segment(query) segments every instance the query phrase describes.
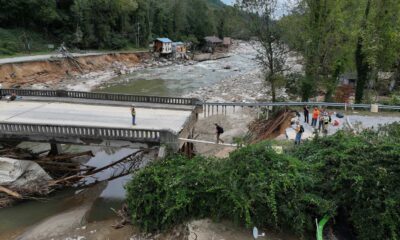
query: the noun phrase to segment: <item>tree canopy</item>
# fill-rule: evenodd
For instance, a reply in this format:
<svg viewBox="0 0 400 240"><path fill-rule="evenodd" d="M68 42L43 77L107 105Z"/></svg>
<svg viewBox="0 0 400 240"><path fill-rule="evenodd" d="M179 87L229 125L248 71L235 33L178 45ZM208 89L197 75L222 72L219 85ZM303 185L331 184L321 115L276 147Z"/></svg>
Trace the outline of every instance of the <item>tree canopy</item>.
<svg viewBox="0 0 400 240"><path fill-rule="evenodd" d="M111 49L122 48L128 45L145 46L155 37L168 37L174 40L184 40L188 39L197 40L201 39L207 35L231 36L236 37L245 36L243 31L245 24L242 16L234 7L227 6L218 0L166 0L162 1L150 0L60 0L56 1L36 0L0 0L0 28L22 28L44 32L58 40L59 42L64 41L69 45L73 45L82 48L106 48Z"/></svg>

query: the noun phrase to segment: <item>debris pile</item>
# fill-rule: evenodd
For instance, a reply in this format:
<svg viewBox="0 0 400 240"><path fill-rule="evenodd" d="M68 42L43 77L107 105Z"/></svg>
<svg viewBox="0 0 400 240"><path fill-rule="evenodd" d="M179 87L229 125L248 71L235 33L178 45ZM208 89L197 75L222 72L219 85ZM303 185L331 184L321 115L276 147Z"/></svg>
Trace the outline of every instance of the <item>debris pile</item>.
<svg viewBox="0 0 400 240"><path fill-rule="evenodd" d="M253 122L249 125L249 133L248 138L250 143L256 143L265 140L269 139L273 139L285 132L286 128L289 126L294 115L294 113L288 109L283 109L276 112L271 118L267 119L258 119Z"/></svg>
<svg viewBox="0 0 400 240"><path fill-rule="evenodd" d="M96 178L96 174L106 170L113 169L113 173L106 179L101 179L101 181L109 181L129 174L136 170L141 166L145 150L140 150L119 160L97 168L83 164L82 158L89 158L94 155L91 151L53 156L46 154L50 151L45 151L38 153L34 153L30 150L7 146L0 150L0 208L7 207L18 201L26 199L37 199L45 196L57 189L68 187L77 187L86 186L98 183L100 181ZM86 180L90 177L90 182Z"/></svg>

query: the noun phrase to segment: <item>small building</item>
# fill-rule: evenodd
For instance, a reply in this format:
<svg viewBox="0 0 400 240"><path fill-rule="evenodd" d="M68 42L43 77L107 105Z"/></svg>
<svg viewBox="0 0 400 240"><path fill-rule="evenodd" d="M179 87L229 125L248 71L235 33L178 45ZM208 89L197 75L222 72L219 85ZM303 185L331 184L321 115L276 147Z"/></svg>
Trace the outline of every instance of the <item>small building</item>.
<svg viewBox="0 0 400 240"><path fill-rule="evenodd" d="M204 38L205 41L208 46L216 47L217 46L221 46L223 44L223 40L222 40L219 38L215 36L208 36Z"/></svg>
<svg viewBox="0 0 400 240"><path fill-rule="evenodd" d="M221 39L215 36L209 36L204 38L204 46L203 51L205 52L214 53L215 49L222 46L223 42Z"/></svg>
<svg viewBox="0 0 400 240"><path fill-rule="evenodd" d="M156 52L162 54L171 54L172 52L172 41L168 38L157 38L154 42L154 47L153 45L154 52Z"/></svg>
<svg viewBox="0 0 400 240"><path fill-rule="evenodd" d="M229 37L224 37L223 40L223 46L227 48L229 48L232 44L232 39Z"/></svg>
<svg viewBox="0 0 400 240"><path fill-rule="evenodd" d="M172 51L174 55L175 58L184 58L187 52L187 48L185 44L182 42L173 42L172 45Z"/></svg>
<svg viewBox="0 0 400 240"><path fill-rule="evenodd" d="M349 73L347 73L340 75L339 80L339 85L349 85L353 87L355 87L357 80L357 73L353 72Z"/></svg>

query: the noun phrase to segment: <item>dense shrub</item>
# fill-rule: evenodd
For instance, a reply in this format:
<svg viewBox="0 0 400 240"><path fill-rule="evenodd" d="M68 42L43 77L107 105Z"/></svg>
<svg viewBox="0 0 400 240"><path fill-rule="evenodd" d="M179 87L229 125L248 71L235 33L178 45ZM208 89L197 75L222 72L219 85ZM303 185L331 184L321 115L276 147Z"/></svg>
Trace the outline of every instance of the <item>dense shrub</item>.
<svg viewBox="0 0 400 240"><path fill-rule="evenodd" d="M199 217L208 216L211 206L215 204L218 180L216 178L218 167L213 159L209 159L198 157L190 159L180 156L174 156L151 165L139 172L127 186L127 199L130 210L131 208L133 221L147 231L152 231L161 230L172 226L194 217Z"/></svg>
<svg viewBox="0 0 400 240"><path fill-rule="evenodd" d="M375 239L400 239L400 124L396 123L389 126L382 127L377 131L366 131L357 136L343 132L324 138L314 139L281 155L275 153L267 143L252 145L233 152L228 159L213 159L198 157L190 159L180 156L172 156L167 159L153 164L141 170L127 186L127 200L132 213L133 221L146 230L153 231L161 230L194 218L210 217L216 219L229 219L239 224L250 226L272 227L294 232L300 235L306 235L314 231L313 220L327 214L336 217L338 221L345 221L349 229L360 239L370 240Z"/></svg>
<svg viewBox="0 0 400 240"><path fill-rule="evenodd" d="M331 204L313 193L312 191L307 192L307 189L312 189L315 183L312 169L295 158L289 156L277 154L267 143L261 143L247 147L232 153L221 169L221 179L224 183L224 187L223 191L219 193L221 202L218 205L220 211L224 213L224 217L235 220L239 223L245 223L249 228L253 224L260 226L268 226L292 231L300 235L312 229L315 217L319 217L327 213L331 208Z"/></svg>
<svg viewBox="0 0 400 240"><path fill-rule="evenodd" d="M255 224L259 226L270 226L279 229L285 228L301 234L312 228L314 217L323 215L330 208L328 203L312 193L307 193L306 188L312 188L313 182L309 169L305 169L304 165L294 158L276 154L266 143L248 146L232 154L230 158L222 160L200 158L188 159L181 156L174 156L150 166L139 172L127 186L127 196L129 206L132 212L133 220L145 230L152 231L164 229L192 218L211 217L216 219L227 218L244 225L251 226Z"/></svg>
<svg viewBox="0 0 400 240"><path fill-rule="evenodd" d="M316 140L297 148L293 154L297 156L304 162L315 166L315 172L319 174L317 191L328 200L334 202L337 208L342 209L344 214L348 216L350 223L359 239L399 239L400 233L400 125L396 123L390 126L386 126L375 132L366 131L359 136L355 136L342 132L330 137Z"/></svg>

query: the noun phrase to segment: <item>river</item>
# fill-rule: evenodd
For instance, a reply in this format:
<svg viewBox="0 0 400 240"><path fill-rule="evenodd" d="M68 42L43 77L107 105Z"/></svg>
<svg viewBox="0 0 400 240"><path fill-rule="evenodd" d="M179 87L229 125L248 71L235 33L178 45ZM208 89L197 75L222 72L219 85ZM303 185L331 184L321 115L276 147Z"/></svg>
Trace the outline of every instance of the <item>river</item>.
<svg viewBox="0 0 400 240"><path fill-rule="evenodd" d="M220 59L194 63L193 65L185 64L175 64L170 66L160 67L155 67L139 70L131 74L114 78L99 86L95 89L104 92L164 96L183 96L202 87L218 84L221 80L235 77L241 75L245 75L258 67L256 60L255 62L256 51L248 43L240 43L228 54L231 56Z"/></svg>

